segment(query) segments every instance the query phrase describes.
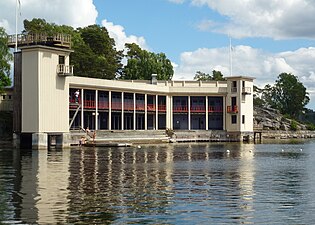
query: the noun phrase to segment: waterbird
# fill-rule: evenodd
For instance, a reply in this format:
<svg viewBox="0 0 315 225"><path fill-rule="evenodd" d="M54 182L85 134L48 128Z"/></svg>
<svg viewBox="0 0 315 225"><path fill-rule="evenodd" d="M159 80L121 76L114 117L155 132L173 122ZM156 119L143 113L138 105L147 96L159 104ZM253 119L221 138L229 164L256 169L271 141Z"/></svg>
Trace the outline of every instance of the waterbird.
<svg viewBox="0 0 315 225"><path fill-rule="evenodd" d="M230 150L228 149L225 151L228 153L230 153Z"/></svg>
<svg viewBox="0 0 315 225"><path fill-rule="evenodd" d="M281 151L284 152L283 148Z"/></svg>
<svg viewBox="0 0 315 225"><path fill-rule="evenodd" d="M140 149L142 147L139 145L136 147Z"/></svg>

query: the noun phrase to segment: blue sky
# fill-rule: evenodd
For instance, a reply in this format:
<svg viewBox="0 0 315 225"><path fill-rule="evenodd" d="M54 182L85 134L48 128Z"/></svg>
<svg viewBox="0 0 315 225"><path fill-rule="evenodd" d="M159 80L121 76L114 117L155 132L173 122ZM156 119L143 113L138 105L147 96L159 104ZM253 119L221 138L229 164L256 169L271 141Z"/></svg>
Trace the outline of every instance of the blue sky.
<svg viewBox="0 0 315 225"><path fill-rule="evenodd" d="M50 22L78 27L96 23L105 26L115 40L117 49L122 49L126 42L135 42L143 48L156 53L163 52L173 63L175 72L173 80L192 79L197 71L209 73L213 70L220 70L226 77L230 75L229 54L229 34L232 38L233 51L232 75L255 76L255 85L262 87L267 84L273 84L281 72L294 73L307 88L312 102L307 107L315 109L315 1L303 0L240 0L236 1L226 0L89 0L20 0L21 4L18 30L22 30L22 23L23 19L43 18ZM16 0L6 0L0 2L0 26L5 27L7 33L15 33L15 8Z"/></svg>

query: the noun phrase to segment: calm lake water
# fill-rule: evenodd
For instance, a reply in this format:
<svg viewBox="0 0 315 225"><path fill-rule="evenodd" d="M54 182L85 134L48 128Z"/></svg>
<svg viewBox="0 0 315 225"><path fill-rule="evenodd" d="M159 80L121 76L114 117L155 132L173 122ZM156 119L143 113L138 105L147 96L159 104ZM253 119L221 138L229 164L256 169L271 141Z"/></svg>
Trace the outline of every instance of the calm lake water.
<svg viewBox="0 0 315 225"><path fill-rule="evenodd" d="M14 150L10 147L0 143L0 223L9 224L314 224L315 216L315 141L306 141L298 143L258 144L221 143L195 144L144 145L139 148L134 147L120 148L90 148L78 147L63 151L57 150L42 151Z"/></svg>

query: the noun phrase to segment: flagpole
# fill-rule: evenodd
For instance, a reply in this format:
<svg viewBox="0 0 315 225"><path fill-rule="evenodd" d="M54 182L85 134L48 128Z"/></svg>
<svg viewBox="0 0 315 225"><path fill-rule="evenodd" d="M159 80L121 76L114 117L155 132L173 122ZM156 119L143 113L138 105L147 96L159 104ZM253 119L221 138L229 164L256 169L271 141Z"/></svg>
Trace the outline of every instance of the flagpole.
<svg viewBox="0 0 315 225"><path fill-rule="evenodd" d="M15 15L16 13L15 17L16 15L15 22L15 52L17 52L17 33L18 27L17 29L18 23L18 0L16 0L16 4Z"/></svg>

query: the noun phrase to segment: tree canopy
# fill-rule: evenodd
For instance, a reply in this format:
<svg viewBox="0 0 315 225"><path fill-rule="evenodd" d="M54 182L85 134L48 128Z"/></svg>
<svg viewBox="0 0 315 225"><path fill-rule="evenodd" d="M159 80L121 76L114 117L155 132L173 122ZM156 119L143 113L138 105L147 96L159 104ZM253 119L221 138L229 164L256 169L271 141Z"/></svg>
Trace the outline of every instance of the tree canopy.
<svg viewBox="0 0 315 225"><path fill-rule="evenodd" d="M82 28L75 29L69 26L59 25L52 23L48 23L43 19L36 19L35 17L32 21L24 20L24 33L46 33L50 35L58 33L64 33L72 35L72 47L74 51L71 55L70 63L74 65L74 71L76 76L82 76L106 79L115 79L122 66L121 62L122 52L115 49L115 41L110 37L106 28L98 25L92 25Z"/></svg>
<svg viewBox="0 0 315 225"><path fill-rule="evenodd" d="M131 79L150 80L152 75L153 74L157 74L157 80L171 80L174 73L173 68L171 62L164 53L160 53L156 54L142 49L135 43L127 43L125 46L127 50L127 54L124 56L128 59L127 64L123 69L121 75L121 79Z"/></svg>
<svg viewBox="0 0 315 225"><path fill-rule="evenodd" d="M223 81L227 79L223 78L223 74L219 71L213 70L212 73L212 75L199 71L197 71L194 77L194 80L201 81Z"/></svg>
<svg viewBox="0 0 315 225"><path fill-rule="evenodd" d="M278 77L274 85L272 86L268 84L262 89L255 89L260 92L262 101L258 101L261 105L266 105L279 110L282 114L286 114L296 119L303 111L305 106L309 103L310 99L304 85L300 82L296 76L290 73L281 73ZM256 101L253 102L257 102L257 98Z"/></svg>
<svg viewBox="0 0 315 225"><path fill-rule="evenodd" d="M7 35L4 30L4 29L0 27L0 93L3 92L3 88L7 86L11 85L10 72L10 66L9 62L13 59L12 54L11 54L7 45Z"/></svg>
<svg viewBox="0 0 315 225"><path fill-rule="evenodd" d="M115 43L114 39L110 37L106 28L98 25L92 25L82 28L75 29L71 27L62 25L62 26L52 23L48 23L43 19L36 18L30 21L26 20L24 22L24 33L46 33L50 35L58 33L64 33L72 35L72 49L75 51L71 54L70 63L74 65L74 71L75 75L80 76L108 79L151 79L151 74L157 74L157 79L168 80L172 78L174 72L171 62L164 53L160 53L156 54L142 49L136 44L132 43L126 44L126 55L123 54L123 51L117 51L115 47ZM124 56L127 60L125 67L122 63Z"/></svg>

